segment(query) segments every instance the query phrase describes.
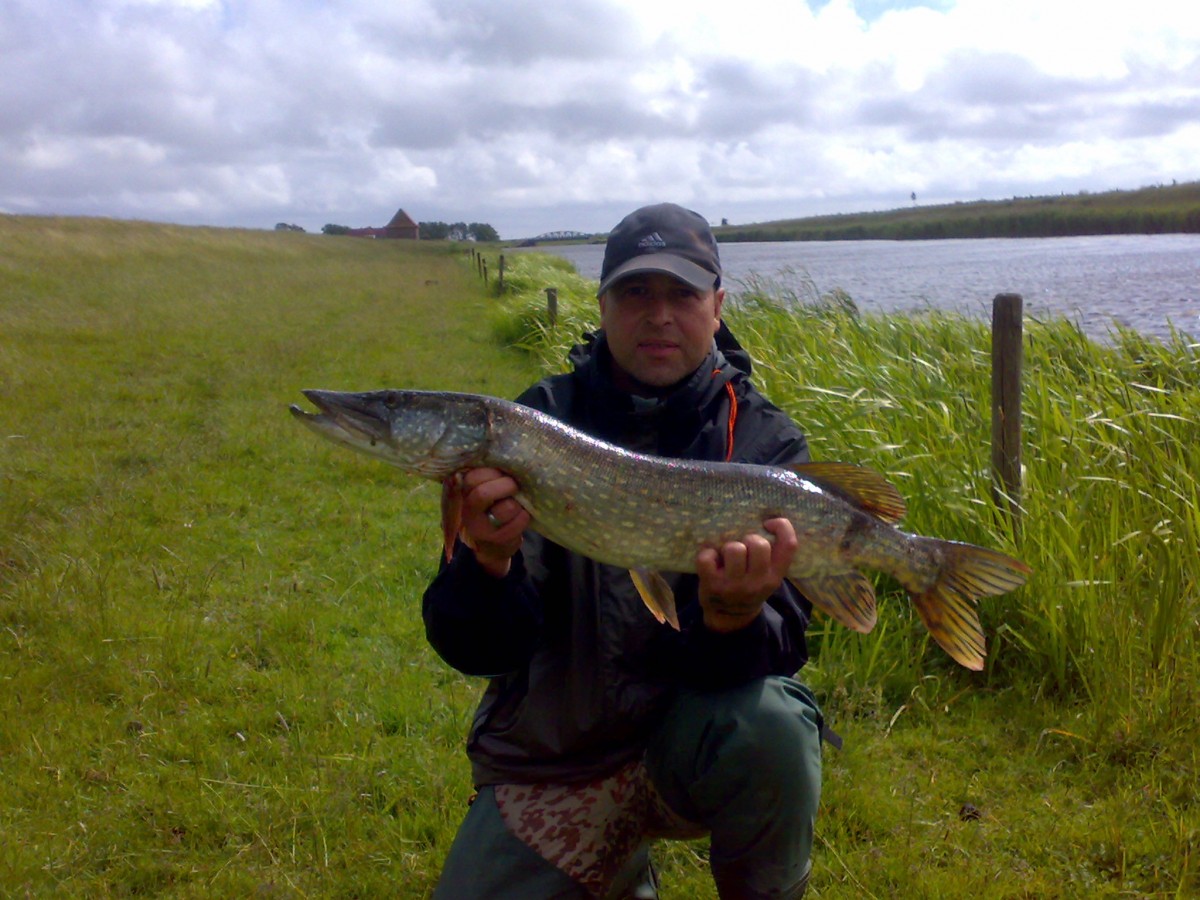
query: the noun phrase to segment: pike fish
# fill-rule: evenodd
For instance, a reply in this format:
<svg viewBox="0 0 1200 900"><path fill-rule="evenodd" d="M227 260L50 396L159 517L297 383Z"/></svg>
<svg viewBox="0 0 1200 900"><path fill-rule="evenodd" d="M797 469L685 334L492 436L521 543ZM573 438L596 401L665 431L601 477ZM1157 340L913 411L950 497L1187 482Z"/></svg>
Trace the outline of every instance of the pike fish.
<svg viewBox="0 0 1200 900"><path fill-rule="evenodd" d="M678 628L672 592L661 572L694 572L698 551L754 532L773 539L762 527L765 519L789 518L800 543L786 578L819 609L854 632L870 632L876 621L875 593L863 570L885 571L903 585L934 640L966 669L983 669L986 641L975 607L979 598L1011 591L1024 583L1031 571L1023 562L988 548L907 533L896 527L906 508L897 490L878 473L851 464L818 462L781 467L668 459L633 453L585 434L535 410L493 396L394 389L360 393L305 390L317 414L292 405L291 412L316 433L417 475L443 482L442 518L445 552L449 554L461 527L461 502L457 474L468 468L487 466L509 473L520 486L516 500L531 514L531 528L552 541L598 562L629 569L644 602L657 618Z"/></svg>

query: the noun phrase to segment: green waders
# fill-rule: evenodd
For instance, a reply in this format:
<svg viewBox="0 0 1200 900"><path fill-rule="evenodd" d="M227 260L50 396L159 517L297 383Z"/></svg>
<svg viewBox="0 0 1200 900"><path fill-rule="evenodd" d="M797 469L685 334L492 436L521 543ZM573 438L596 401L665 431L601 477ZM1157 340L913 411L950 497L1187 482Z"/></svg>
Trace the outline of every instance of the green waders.
<svg viewBox="0 0 1200 900"><path fill-rule="evenodd" d="M802 897L807 883L821 780L820 713L810 690L792 678L772 676L721 692L681 692L648 745L644 763L657 791L675 812L711 831L710 865L721 900ZM506 829L490 788L484 787L470 808L450 850L434 900L542 900L589 897L583 889ZM623 869L608 896L612 898L652 898L656 896L644 845Z"/></svg>

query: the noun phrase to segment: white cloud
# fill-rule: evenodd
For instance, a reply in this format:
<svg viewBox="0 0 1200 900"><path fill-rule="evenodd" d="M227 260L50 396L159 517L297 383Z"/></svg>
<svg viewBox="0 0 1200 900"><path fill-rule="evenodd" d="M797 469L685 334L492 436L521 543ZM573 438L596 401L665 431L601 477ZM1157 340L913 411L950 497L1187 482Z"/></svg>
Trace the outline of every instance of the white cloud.
<svg viewBox="0 0 1200 900"><path fill-rule="evenodd" d="M735 4L672 0L583 0L570 4L466 0L6 0L0 26L0 209L130 216L270 227L275 222L381 224L401 205L419 219L489 221L506 237L559 228L605 229L626 209L652 199L678 199L741 221L903 204L913 189L930 199L1101 189L1200 176L1194 151L1200 119L1200 21L1190 0L827 0L742 0Z"/></svg>

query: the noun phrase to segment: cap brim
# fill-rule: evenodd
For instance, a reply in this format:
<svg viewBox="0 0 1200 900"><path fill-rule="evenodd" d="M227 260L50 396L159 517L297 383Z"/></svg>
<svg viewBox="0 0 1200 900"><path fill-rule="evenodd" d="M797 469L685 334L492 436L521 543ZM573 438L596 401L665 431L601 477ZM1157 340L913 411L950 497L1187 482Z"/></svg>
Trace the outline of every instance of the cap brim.
<svg viewBox="0 0 1200 900"><path fill-rule="evenodd" d="M600 283L597 296L603 295L611 286L621 279L635 274L650 273L658 273L670 275L700 291L713 290L719 275L678 255L666 253L639 255L619 266Z"/></svg>

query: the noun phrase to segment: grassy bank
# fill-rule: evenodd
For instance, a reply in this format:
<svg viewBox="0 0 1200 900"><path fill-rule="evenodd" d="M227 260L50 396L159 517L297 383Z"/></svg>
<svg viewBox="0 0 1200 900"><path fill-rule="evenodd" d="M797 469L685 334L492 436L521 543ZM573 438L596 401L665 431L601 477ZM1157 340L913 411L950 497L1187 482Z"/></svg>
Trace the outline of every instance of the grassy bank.
<svg viewBox="0 0 1200 900"><path fill-rule="evenodd" d="M593 286L552 260L523 256L505 276L512 293L495 299L460 256L435 246L125 223L0 217L0 705L0 896L426 897L471 790L462 742L481 684L450 671L424 644L417 605L438 548L437 490L316 440L286 414L301 387L431 386L512 396L541 371L562 368L563 350L591 318ZM1192 350L1127 340L1103 350L1061 324L1031 325L1027 400L1027 523L1020 547L992 516L987 498L986 337L979 326L947 317L860 320L839 309L787 311L766 297L734 312L733 328L760 359L759 380L810 432L817 455L861 461L890 473L910 501L912 529L1015 549L1038 570L1030 588L984 606L992 666L979 676L953 669L926 640L903 599L885 587L878 632L864 639L817 625L815 662L805 671L848 746L829 755L812 896L1188 896L1198 890L1197 637L1196 357ZM664 852L665 898L710 897L701 842ZM543 287L559 287L560 324L545 323Z"/></svg>
<svg viewBox="0 0 1200 900"><path fill-rule="evenodd" d="M1046 237L1076 235L1200 233L1200 181L1176 185L1069 195L1018 198L996 201L978 201L939 205L920 205L879 212L836 215L721 227L714 229L720 242L796 240L898 240L993 237Z"/></svg>

